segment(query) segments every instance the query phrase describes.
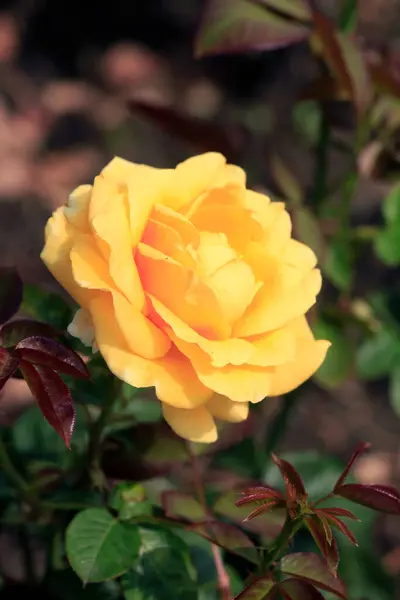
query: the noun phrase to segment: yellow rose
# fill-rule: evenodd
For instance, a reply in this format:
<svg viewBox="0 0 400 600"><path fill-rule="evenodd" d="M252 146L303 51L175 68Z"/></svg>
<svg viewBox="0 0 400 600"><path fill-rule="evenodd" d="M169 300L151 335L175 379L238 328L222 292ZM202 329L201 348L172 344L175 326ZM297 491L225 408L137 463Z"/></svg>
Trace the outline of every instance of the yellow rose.
<svg viewBox="0 0 400 600"><path fill-rule="evenodd" d="M320 272L315 268L316 257L308 247L292 239L290 218L282 203L271 202L267 196L246 189L245 173L239 167L227 165L223 155L208 153L189 159L171 170L153 168L114 158L95 179L94 185L79 186L71 195L66 206L57 209L46 226L46 242L41 256L50 271L81 307L68 330L88 344L95 343L113 373L136 388L154 386L166 420L177 434L192 441L213 442L218 437L214 418L237 423L247 418L250 403L291 391L311 376L324 360L330 342L315 340L304 315L314 303L321 286Z"/></svg>

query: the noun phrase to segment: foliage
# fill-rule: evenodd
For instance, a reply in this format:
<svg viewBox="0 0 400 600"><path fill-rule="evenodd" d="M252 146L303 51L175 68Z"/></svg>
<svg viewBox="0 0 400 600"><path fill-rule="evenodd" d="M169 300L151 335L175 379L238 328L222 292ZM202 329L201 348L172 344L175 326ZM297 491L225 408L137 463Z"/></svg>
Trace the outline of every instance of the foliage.
<svg viewBox="0 0 400 600"><path fill-rule="evenodd" d="M254 440L257 407L247 423L226 428L211 449L181 442L163 424L160 408L152 390L135 389L116 380L99 356L91 354L65 332L73 311L59 297L22 282L14 268L0 270L0 395L10 378L24 377L38 405L20 416L13 427L0 429L0 529L9 532L24 555L23 581L63 600L93 598L137 600L185 599L297 600L394 598L393 580L384 572L371 542L375 518L372 511L399 516L400 493L389 485L365 485L350 479L350 470L367 445L360 444L346 466L328 456L307 453L278 457L274 452L286 430L299 394L288 397L266 433ZM357 2L346 0L336 23L306 0L208 0L194 45L196 57L264 52L303 43L314 56L317 78L303 86L293 113L293 123L316 158L313 188L305 190L278 154L272 154L269 161L277 199L284 196L292 213L296 236L315 250L328 285L327 298L319 307L312 327L317 336L332 340L333 348L313 380L322 388L336 390L356 375L361 381L385 380L394 412L400 414L400 322L398 286L392 283L359 298L356 285L360 256L368 251L388 276L400 265L400 184L391 186L383 203L380 225L351 227L352 201L359 174L358 158L366 145L379 135L384 141L398 133L392 103L400 97L400 81L382 55L372 61L356 34ZM129 101L130 110L200 150L217 150L238 163L251 134L242 124L221 127L145 101ZM344 149L329 119L329 103L341 103L353 112L354 140ZM333 147L352 156L352 168L334 188L329 190L327 173L328 153ZM46 559L45 572L37 572L34 547L39 539ZM13 577L0 573L0 584L14 584ZM21 307L29 319L17 313Z"/></svg>

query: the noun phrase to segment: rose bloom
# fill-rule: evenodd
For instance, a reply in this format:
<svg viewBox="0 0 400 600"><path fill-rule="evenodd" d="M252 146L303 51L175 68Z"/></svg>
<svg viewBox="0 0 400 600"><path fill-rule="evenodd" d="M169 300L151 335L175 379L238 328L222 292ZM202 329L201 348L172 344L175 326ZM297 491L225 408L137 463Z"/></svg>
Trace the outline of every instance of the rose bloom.
<svg viewBox="0 0 400 600"><path fill-rule="evenodd" d="M172 169L158 169L114 158L95 179L93 186L84 184L73 191L66 205L57 209L46 226L46 242L41 256L50 271L81 307L68 330L87 344L95 344L112 372L122 380L137 388L154 386L167 422L179 436L197 442L214 442L218 436L215 420L238 422L247 419L250 403L289 392L310 377L322 363L330 343L324 340L316 341L304 315L313 304L322 284L314 253L305 245L291 238L291 221L283 203L271 202L265 195L246 189L246 177L243 169L227 164L222 154L208 153L189 159Z"/></svg>

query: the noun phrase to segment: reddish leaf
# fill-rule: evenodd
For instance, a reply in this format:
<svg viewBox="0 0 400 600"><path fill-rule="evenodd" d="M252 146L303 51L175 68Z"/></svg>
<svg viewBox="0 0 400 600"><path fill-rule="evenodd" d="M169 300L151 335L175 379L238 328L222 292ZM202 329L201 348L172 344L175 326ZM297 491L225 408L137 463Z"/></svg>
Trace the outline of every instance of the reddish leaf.
<svg viewBox="0 0 400 600"><path fill-rule="evenodd" d="M202 56L216 54L239 53L250 51L256 51L269 50L290 45L305 39L310 35L310 29L305 26L283 18L275 14L259 4L251 0L210 0L203 16L203 20L196 41L196 56Z"/></svg>
<svg viewBox="0 0 400 600"><path fill-rule="evenodd" d="M131 112L145 117L170 134L180 138L186 142L190 143L201 152L216 151L220 152L230 160L234 160L240 150L246 141L246 134L244 130L239 128L223 129L217 125L203 120L190 117L178 112L172 108L152 105L145 102L133 101L129 101L129 108Z"/></svg>
<svg viewBox="0 0 400 600"><path fill-rule="evenodd" d="M326 562L333 573L336 575L339 562L339 555L336 541L332 534L330 527L329 528L329 533L327 536L327 530L323 521L314 517L310 516L305 518L305 523L318 547L324 557Z"/></svg>
<svg viewBox="0 0 400 600"><path fill-rule="evenodd" d="M0 390L2 389L7 381L15 372L19 365L19 359L14 354L10 352L6 349L0 347Z"/></svg>
<svg viewBox="0 0 400 600"><path fill-rule="evenodd" d="M285 581L279 585L279 590L285 600L324 600L323 595L313 586L307 582L292 578Z"/></svg>
<svg viewBox="0 0 400 600"><path fill-rule="evenodd" d="M8 320L17 312L22 301L23 289L23 284L16 270L8 267L0 267L0 324L1 324Z"/></svg>
<svg viewBox="0 0 400 600"><path fill-rule="evenodd" d="M333 490L334 492L343 484L349 473L354 464L360 455L370 448L371 444L366 442L360 442L357 446L353 454L347 464L343 472L340 476L335 485Z"/></svg>
<svg viewBox="0 0 400 600"><path fill-rule="evenodd" d="M303 0L260 0L260 4L261 3L269 7L275 11L287 15L292 18L307 22L311 20L312 14L309 5Z"/></svg>
<svg viewBox="0 0 400 600"><path fill-rule="evenodd" d="M391 486L376 485L346 484L335 490L336 494L358 504L374 509L380 512L400 515L400 492Z"/></svg>
<svg viewBox="0 0 400 600"><path fill-rule="evenodd" d="M264 577L259 577L255 579L241 592L233 600L271 600L275 597L275 593L276 586L275 582L265 575Z"/></svg>
<svg viewBox="0 0 400 600"><path fill-rule="evenodd" d="M348 93L355 105L359 114L363 113L369 104L371 99L371 95L369 75L366 63L359 48L354 40L350 37L336 30L334 23L321 12L317 9L313 9L313 16L315 27L321 41L323 54L330 68L340 83L344 91Z"/></svg>
<svg viewBox="0 0 400 600"><path fill-rule="evenodd" d="M282 494L272 488L259 486L260 487L255 487L249 488L243 491L243 497L239 499L235 502L236 506L241 506L253 502L257 503L265 501L274 500L284 500Z"/></svg>
<svg viewBox="0 0 400 600"><path fill-rule="evenodd" d="M258 507L245 517L244 522L250 521L256 517L257 517L275 508L282 508L282 503L276 502L278 501L271 500L271 501L263 503L263 505Z"/></svg>
<svg viewBox="0 0 400 600"><path fill-rule="evenodd" d="M357 540L356 539L354 535L346 524L344 523L338 518L336 516L330 515L328 518L331 524L337 528L340 531L356 546L358 546Z"/></svg>
<svg viewBox="0 0 400 600"><path fill-rule="evenodd" d="M282 572L291 576L307 582L321 589L332 593L344 600L346 600L346 592L344 584L340 579L334 576L324 561L318 555L311 553L295 553L284 556L281 560L280 564Z"/></svg>
<svg viewBox="0 0 400 600"><path fill-rule="evenodd" d="M61 337L62 334L48 324L28 319L16 319L3 324L0 328L0 345L4 347L15 347L19 342L25 338L33 336L41 336L49 338L54 338Z"/></svg>
<svg viewBox="0 0 400 600"><path fill-rule="evenodd" d="M24 339L17 344L15 350L23 360L32 363L49 367L56 371L79 378L89 378L89 372L83 360L73 351L56 341L45 337L37 336L33 336Z"/></svg>
<svg viewBox="0 0 400 600"><path fill-rule="evenodd" d="M280 458L274 454L272 454L273 461L279 469L284 480L286 488L287 497L289 501L302 500L307 499L307 494L302 480L299 474L291 464L285 460Z"/></svg>
<svg viewBox="0 0 400 600"><path fill-rule="evenodd" d="M71 395L67 387L58 374L49 367L35 365L22 361L20 367L22 373L45 418L48 422L62 438L69 449L70 447L70 442L75 424L76 415Z"/></svg>
<svg viewBox="0 0 400 600"><path fill-rule="evenodd" d="M350 511L346 509L335 507L326 507L328 508L324 508L318 509L318 512L322 512L328 516L328 517L331 515L339 517L348 518L354 521L359 521L359 519Z"/></svg>
<svg viewBox="0 0 400 600"><path fill-rule="evenodd" d="M222 515L239 524L245 529L262 535L271 540L279 534L282 528L286 518L286 510L277 510L265 514L262 519L258 519L255 521L243 521L247 516L248 510L246 506L242 507L236 507L235 504L237 496L236 492L233 490L223 494L219 497L214 505L213 509L215 513Z"/></svg>
<svg viewBox="0 0 400 600"><path fill-rule="evenodd" d="M187 494L176 491L167 491L162 494L162 498L161 502L166 514L170 518L182 518L187 520L190 522L204 522L207 518L203 508L199 502L193 497Z"/></svg>
<svg viewBox="0 0 400 600"><path fill-rule="evenodd" d="M400 99L400 82L399 78L395 76L391 69L387 65L381 64L369 64L369 70L371 78L374 84L378 89L395 97Z"/></svg>
<svg viewBox="0 0 400 600"><path fill-rule="evenodd" d="M217 521L211 521L207 523L199 523L188 525L187 530L193 532L223 548L240 556L244 557L255 564L259 563L258 553L253 543L243 531L233 525L224 523Z"/></svg>

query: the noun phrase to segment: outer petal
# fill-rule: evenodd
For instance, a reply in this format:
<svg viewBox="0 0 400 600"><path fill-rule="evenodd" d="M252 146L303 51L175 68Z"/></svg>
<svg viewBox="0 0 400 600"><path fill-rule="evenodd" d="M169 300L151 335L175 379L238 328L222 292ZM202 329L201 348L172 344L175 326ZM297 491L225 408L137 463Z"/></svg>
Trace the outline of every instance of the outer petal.
<svg viewBox="0 0 400 600"><path fill-rule="evenodd" d="M153 207L157 203L161 203L165 194L171 189L173 170L155 168L144 165L136 164L120 158L116 157L102 170L102 175L105 180L111 184L125 190L128 198L131 242L132 247L135 247L139 242Z"/></svg>
<svg viewBox="0 0 400 600"><path fill-rule="evenodd" d="M74 190L70 195L67 203L64 207L64 214L70 224L77 228L86 232L89 232L88 210L91 196L92 186L90 185L81 185Z"/></svg>
<svg viewBox="0 0 400 600"><path fill-rule="evenodd" d="M247 340L253 345L253 353L247 363L256 366L263 366L268 367L282 365L294 359L296 351L296 339L290 323L286 326L262 335L251 338Z"/></svg>
<svg viewBox="0 0 400 600"><path fill-rule="evenodd" d="M90 221L94 230L102 242L99 247L109 264L110 275L115 284L134 306L142 310L145 303L143 291L132 253L131 237L128 216L126 199L122 193L118 193L118 189L101 177L97 177L93 188L89 214ZM104 253L104 242L108 247Z"/></svg>
<svg viewBox="0 0 400 600"><path fill-rule="evenodd" d="M178 165L173 173L170 185L164 196L163 203L174 210L178 211L183 209L209 188L213 187L218 179L223 176L226 161L222 154L209 152L198 156L192 157Z"/></svg>
<svg viewBox="0 0 400 600"><path fill-rule="evenodd" d="M119 378L136 387L148 387L155 386L158 398L163 402L179 408L191 409L204 403L210 398L211 393L199 380L191 364L176 348L172 348L165 357L151 361L136 355L131 352L115 318L111 296L105 293L100 293L91 301L90 310L95 330L96 341L100 351L112 372Z"/></svg>
<svg viewBox="0 0 400 600"><path fill-rule="evenodd" d="M74 278L77 284L83 288L89 289L109 291L116 289L115 285L110 276L108 270L108 266L104 258L100 253L98 248L92 236L81 234L76 236L70 255L72 270Z"/></svg>
<svg viewBox="0 0 400 600"><path fill-rule="evenodd" d="M314 303L321 287L321 275L319 270L314 269L302 278L299 270L293 268L292 272L271 267L271 278L269 282L265 282L263 286L256 295L253 302L239 321L235 326L233 334L239 337L244 337L261 334L281 327L296 317L305 314Z"/></svg>
<svg viewBox="0 0 400 600"><path fill-rule="evenodd" d="M213 418L208 410L202 406L189 410L182 409L163 404L163 414L165 419L173 430L181 437L193 442L206 443L211 443L216 441L218 436L216 426Z"/></svg>
<svg viewBox="0 0 400 600"><path fill-rule="evenodd" d="M70 253L74 240L75 229L69 224L65 217L63 207L59 207L53 214L46 225L45 232L45 245L41 253L41 258L56 279L81 306L86 304L88 297L88 292L80 287L75 281L73 276L70 258Z"/></svg>
<svg viewBox="0 0 400 600"><path fill-rule="evenodd" d="M270 392L271 397L287 393L296 388L312 376L324 361L327 351L331 345L329 341L323 340L315 341L315 340L305 317L302 317L295 321L293 326L296 337L297 349L296 356L294 361L276 368L270 378L271 383Z"/></svg>
<svg viewBox="0 0 400 600"><path fill-rule="evenodd" d="M181 352L189 358L200 380L206 386L217 393L228 397L234 402L260 402L264 397L269 395L270 389L270 375L274 368L249 366L247 365L236 366L230 365L220 368L215 368L212 364L207 354L194 344L189 344L178 339L172 333L171 338Z"/></svg>
<svg viewBox="0 0 400 600"><path fill-rule="evenodd" d="M206 407L212 415L214 417L221 420L231 422L240 422L247 419L249 412L249 404L245 402L234 402L225 396L214 394L207 404Z"/></svg>

